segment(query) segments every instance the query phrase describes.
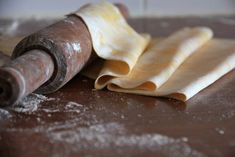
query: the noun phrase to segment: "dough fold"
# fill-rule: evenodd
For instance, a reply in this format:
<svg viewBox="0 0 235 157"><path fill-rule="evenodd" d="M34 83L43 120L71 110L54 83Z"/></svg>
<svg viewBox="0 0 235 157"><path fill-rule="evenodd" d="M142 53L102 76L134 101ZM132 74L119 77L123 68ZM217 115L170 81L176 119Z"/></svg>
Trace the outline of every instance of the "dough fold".
<svg viewBox="0 0 235 157"><path fill-rule="evenodd" d="M104 82L112 77L118 77L126 75L132 70L136 63L139 57L143 52L147 46L151 37L147 34L143 35L138 34L135 30L128 25L125 19L120 12L115 6L110 3L106 2L100 2L102 3L92 4L82 8L77 12L75 14L81 17L85 22L90 32L94 49L98 56L106 60L98 78L95 84L95 88L100 89L105 87L106 83L97 83L100 79Z"/></svg>
<svg viewBox="0 0 235 157"><path fill-rule="evenodd" d="M101 89L105 87L112 91L131 93L154 96L164 96L173 98L184 101L189 99L204 88L208 86L235 67L235 41L223 39L212 39L213 33L211 29L206 27L187 27L179 30L164 38L159 38L151 39L149 34L139 34L129 26L124 18L116 7L110 3L106 2L102 2L84 7L79 10L75 14L83 19L89 29L91 36L94 50L101 59L96 60L92 65L87 68L85 72L88 76L95 78L95 89Z"/></svg>

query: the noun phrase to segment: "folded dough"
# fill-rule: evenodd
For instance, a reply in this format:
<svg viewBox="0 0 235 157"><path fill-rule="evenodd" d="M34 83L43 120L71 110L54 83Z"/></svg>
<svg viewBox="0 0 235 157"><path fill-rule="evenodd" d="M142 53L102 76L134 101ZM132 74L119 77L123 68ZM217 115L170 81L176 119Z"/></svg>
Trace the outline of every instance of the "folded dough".
<svg viewBox="0 0 235 157"><path fill-rule="evenodd" d="M110 89L110 85L114 84L120 87L124 88L149 91L154 91L169 79L169 78L186 58L205 43L212 37L212 32L209 28L199 27L194 28L185 28L174 33L167 38L160 42L153 40L150 45L147 51L142 55L140 57L137 63L129 74L123 77L117 77L112 79L107 82L109 90ZM98 77L96 83L100 83L99 82L103 77ZM101 83L104 81L100 81Z"/></svg>
<svg viewBox="0 0 235 157"><path fill-rule="evenodd" d="M99 77L105 75L116 76L120 76L128 74L132 69L136 63L139 57L147 46L149 42L150 36L148 35L141 35L136 32L129 26L124 18L120 12L119 9L110 3L106 2L102 2L94 5L90 5L82 8L77 12L75 14L81 17L85 22L90 32L94 49L98 56L102 58L107 60L105 63L105 68L103 68ZM97 83L96 88L102 88L106 86L104 85L99 86Z"/></svg>
<svg viewBox="0 0 235 157"><path fill-rule="evenodd" d="M158 96L162 96L171 97L180 100L185 101L187 100L196 94L201 90L208 86L235 67L235 40L217 39L213 39L197 50L187 59L179 67L162 86L156 90L151 91L151 90L146 88L145 90L141 90L137 88L133 89L125 89L114 85L110 85L109 89L113 91L141 94L145 95Z"/></svg>
<svg viewBox="0 0 235 157"><path fill-rule="evenodd" d="M235 67L235 63L231 61L235 59L235 45L234 41L219 39L211 40L213 33L210 28L203 27L185 28L176 32L164 39L154 39L150 41L150 36L145 34L139 34L132 29L127 23L117 8L108 2L103 2L96 4L81 8L76 14L84 20L91 34L94 49L98 56L102 58L91 65L86 72L89 76L96 76L95 89L101 89L107 86L109 90L121 92L132 93L155 96L163 96L172 97L181 100L186 101L198 92L212 83L220 77ZM98 75L93 75L95 73Z"/></svg>

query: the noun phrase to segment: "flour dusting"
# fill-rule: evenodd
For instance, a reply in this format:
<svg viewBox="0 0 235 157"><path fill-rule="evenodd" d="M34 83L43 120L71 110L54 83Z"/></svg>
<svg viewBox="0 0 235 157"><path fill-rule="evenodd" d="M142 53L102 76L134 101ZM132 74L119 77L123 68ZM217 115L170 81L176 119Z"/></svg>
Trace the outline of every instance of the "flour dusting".
<svg viewBox="0 0 235 157"><path fill-rule="evenodd" d="M88 127L80 128L74 128L69 130L65 130L51 129L47 134L51 141L55 143L59 142L65 144L65 147L69 147L71 149L75 151L84 150L101 150L113 147L115 152L122 149L122 153L129 149L135 149L138 153L138 151L142 151L159 152L165 156L172 156L170 157L179 156L202 157L206 156L205 155L191 148L187 143L188 139L184 137L180 138L173 138L163 135L155 133L141 134L140 135L136 134L129 134L125 127L119 123L113 122L114 123L98 124L92 125Z"/></svg>
<svg viewBox="0 0 235 157"><path fill-rule="evenodd" d="M37 110L40 104L41 103L47 101L51 101L56 99L52 98L49 98L43 95L33 93L23 98L20 102L15 105L9 108L12 110L16 112L33 112Z"/></svg>
<svg viewBox="0 0 235 157"><path fill-rule="evenodd" d="M32 128L11 128L7 129L8 133L11 132L15 135L15 132L20 133L26 133L30 135L36 133L48 139L50 143L54 145L55 150L51 150L51 153L58 157L65 156L70 156L75 153L82 152L86 152L87 156L95 152L100 152L105 154L105 150L113 150L114 156L125 156L125 154L132 156L136 156L141 153L149 152L159 154L168 157L176 157L180 156L189 157L205 157L205 155L191 147L188 143L188 137L183 137L175 138L160 134L156 132L140 133L131 131L126 127L131 127L116 121L105 121L93 113L93 109L72 101L54 104L51 106L44 106L40 107L40 111L49 112L50 116L55 115L51 111L51 107L56 106L62 117L67 116L66 120L54 121L50 123L43 123L45 117L36 117L35 120L40 124ZM46 101L48 98L43 97L38 100ZM123 114L119 115L120 119L126 118ZM62 153L66 151L66 155Z"/></svg>
<svg viewBox="0 0 235 157"><path fill-rule="evenodd" d="M8 112L10 111L5 110L0 108L0 120L3 120L11 118L13 116Z"/></svg>
<svg viewBox="0 0 235 157"><path fill-rule="evenodd" d="M69 101L65 106L65 111L68 112L73 112L80 113L81 112L80 109L83 105L79 104L75 102Z"/></svg>
<svg viewBox="0 0 235 157"><path fill-rule="evenodd" d="M215 128L216 131L221 135L223 135L225 133L223 129L219 128Z"/></svg>

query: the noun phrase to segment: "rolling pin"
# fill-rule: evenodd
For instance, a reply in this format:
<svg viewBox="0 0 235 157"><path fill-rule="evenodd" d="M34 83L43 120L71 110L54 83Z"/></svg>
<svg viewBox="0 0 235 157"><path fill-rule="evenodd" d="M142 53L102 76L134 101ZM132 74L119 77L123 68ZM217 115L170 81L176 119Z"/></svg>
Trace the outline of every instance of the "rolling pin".
<svg viewBox="0 0 235 157"><path fill-rule="evenodd" d="M85 24L81 18L72 14L66 17L66 18L39 31L26 37L17 44L13 52L11 61L0 68L0 106L6 106L15 104L24 97L33 92L44 94L52 93L60 88L75 76L81 69L95 58L95 53L93 53L91 36ZM120 11L124 17L128 17L128 10L123 4L116 4Z"/></svg>

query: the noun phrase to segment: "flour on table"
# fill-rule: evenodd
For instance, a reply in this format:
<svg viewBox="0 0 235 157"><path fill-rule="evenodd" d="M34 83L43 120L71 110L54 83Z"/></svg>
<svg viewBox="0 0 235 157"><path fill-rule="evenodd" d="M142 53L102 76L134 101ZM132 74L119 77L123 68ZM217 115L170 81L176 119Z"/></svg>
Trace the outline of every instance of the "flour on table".
<svg viewBox="0 0 235 157"><path fill-rule="evenodd" d="M70 101L69 101L64 104L63 100L62 102L58 101L57 103L59 103L56 108L52 105L53 106L45 106L42 108L40 108L41 111L49 113L64 112L76 113L80 113L84 108L84 106L83 105L76 102Z"/></svg>
<svg viewBox="0 0 235 157"><path fill-rule="evenodd" d="M127 149L132 148L137 151L142 151L159 152L165 156L172 156L170 157L179 156L202 157L206 156L205 155L191 148L187 143L188 139L186 137L178 138L173 138L163 135L157 133L139 134L141 135L135 134L128 134L128 132L123 125L119 124L120 123L112 122L114 123L98 124L92 125L88 127L80 128L75 128L68 130L62 130L58 131L58 129L51 129L47 134L53 143L62 143L66 147L68 147L74 151L85 150L102 150L110 147L114 147L115 149L114 151L118 153L118 150L122 150L122 153L126 151Z"/></svg>
<svg viewBox="0 0 235 157"><path fill-rule="evenodd" d="M42 111L49 113L53 113L60 112L60 110L58 109L47 109L43 108Z"/></svg>
<svg viewBox="0 0 235 157"><path fill-rule="evenodd" d="M223 135L225 133L223 129L219 128L215 128L215 131L219 133L221 135Z"/></svg>
<svg viewBox="0 0 235 157"><path fill-rule="evenodd" d="M52 98L49 98L43 95L33 93L25 97L17 104L9 108L12 110L18 112L33 112L37 110L40 104L41 103L47 101L51 101L56 99Z"/></svg>
<svg viewBox="0 0 235 157"><path fill-rule="evenodd" d="M0 121L3 120L13 117L12 116L9 112L10 111L5 110L0 108Z"/></svg>
<svg viewBox="0 0 235 157"><path fill-rule="evenodd" d="M65 106L65 111L68 112L73 112L80 113L81 112L80 109L83 105L79 104L75 102L69 101Z"/></svg>
<svg viewBox="0 0 235 157"><path fill-rule="evenodd" d="M130 155L130 150L136 150L131 153L133 157L136 154L145 152L158 153L167 157L176 157L180 156L189 157L205 157L205 155L191 147L188 143L188 137L183 137L175 138L160 134L155 132L145 133L135 133L129 132L125 125L118 122L106 122L99 118L88 108L84 105L79 104L75 102L66 102L66 104L59 104L58 109L63 112L58 113L69 112L68 117L70 118L65 121L57 121L50 123L38 123L41 124L33 128L11 128L7 129L8 132L17 133L23 132L34 133L40 134L49 140L53 144L56 149L51 152L55 156L61 157L62 156L71 156L71 154L79 152L85 152L89 157L89 152L98 152L105 153L103 150L112 149L115 156L125 156L126 153ZM70 114L70 112L77 112L72 110L79 110L79 114ZM43 117L36 119L37 123L43 121ZM60 150L62 152L66 151L67 155L60 154ZM49 109L48 106L43 106L43 108Z"/></svg>

